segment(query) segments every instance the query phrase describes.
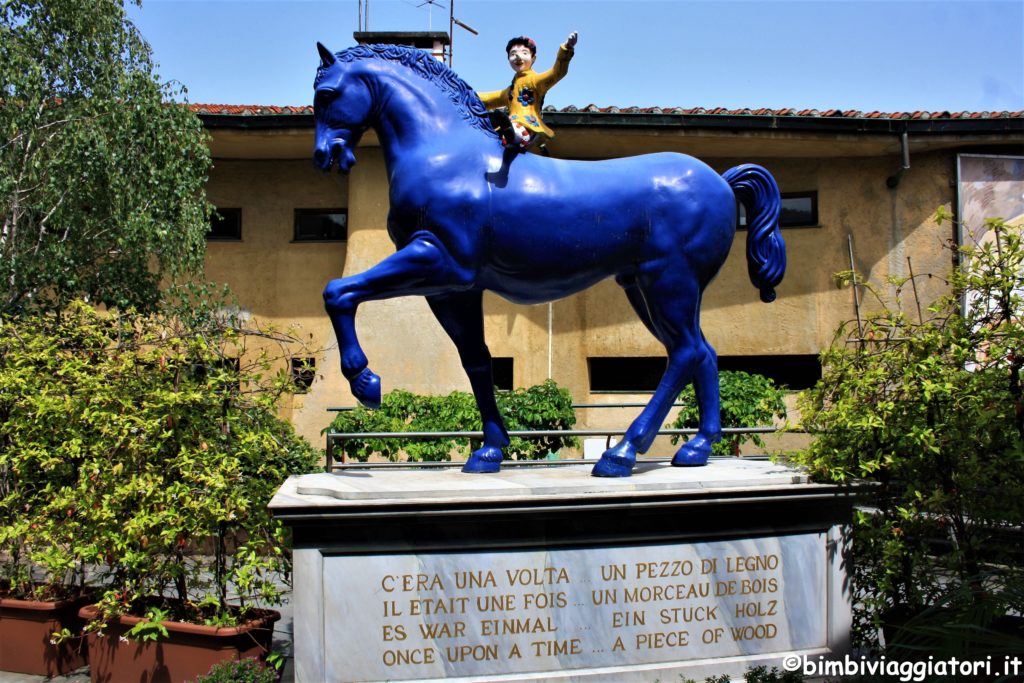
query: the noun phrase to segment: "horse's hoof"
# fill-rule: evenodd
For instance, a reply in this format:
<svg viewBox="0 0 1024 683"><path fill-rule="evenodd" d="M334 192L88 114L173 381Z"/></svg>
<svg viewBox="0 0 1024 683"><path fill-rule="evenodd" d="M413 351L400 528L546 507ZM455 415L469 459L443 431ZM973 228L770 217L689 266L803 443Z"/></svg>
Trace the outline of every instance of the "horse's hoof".
<svg viewBox="0 0 1024 683"><path fill-rule="evenodd" d="M614 456L603 456L595 465L591 472L592 476L613 478L626 477L631 476L633 463L627 459Z"/></svg>
<svg viewBox="0 0 1024 683"><path fill-rule="evenodd" d="M492 446L485 446L473 452L461 470L465 473L494 473L500 471L501 462L503 457L501 450Z"/></svg>
<svg viewBox="0 0 1024 683"><path fill-rule="evenodd" d="M352 392L359 402L368 408L373 409L379 408L381 404L381 378L366 367L360 373L350 380L350 384Z"/></svg>
<svg viewBox="0 0 1024 683"><path fill-rule="evenodd" d="M695 444L691 446L691 442L687 442L677 451L671 463L673 466L682 467L688 467L703 466L707 464L711 451L710 445L705 443Z"/></svg>
<svg viewBox="0 0 1024 683"><path fill-rule="evenodd" d="M636 461L635 451L628 443L625 442L607 450L593 468L591 474L597 477L630 477Z"/></svg>

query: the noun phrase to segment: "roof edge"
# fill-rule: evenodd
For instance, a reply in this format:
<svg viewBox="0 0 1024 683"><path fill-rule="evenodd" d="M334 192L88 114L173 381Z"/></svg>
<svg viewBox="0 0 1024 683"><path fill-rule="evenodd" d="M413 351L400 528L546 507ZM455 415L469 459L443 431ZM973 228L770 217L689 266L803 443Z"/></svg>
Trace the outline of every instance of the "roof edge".
<svg viewBox="0 0 1024 683"><path fill-rule="evenodd" d="M744 130L864 134L951 134L1024 132L1024 112L937 112L891 113L826 110L749 110L657 108L603 108L589 105L581 109L572 106L557 110L549 108L544 111L545 119L554 125L569 128L578 126L605 127ZM312 107L290 107L245 105L191 104L191 108L209 129L258 129L313 128Z"/></svg>

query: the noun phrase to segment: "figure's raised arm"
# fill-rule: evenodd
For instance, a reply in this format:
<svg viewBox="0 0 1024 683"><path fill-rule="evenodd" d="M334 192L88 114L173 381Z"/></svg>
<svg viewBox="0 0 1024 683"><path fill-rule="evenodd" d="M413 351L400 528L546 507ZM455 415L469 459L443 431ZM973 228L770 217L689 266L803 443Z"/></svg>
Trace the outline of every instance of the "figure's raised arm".
<svg viewBox="0 0 1024 683"><path fill-rule="evenodd" d="M567 75L570 62L574 55L574 50L578 40L578 33L574 31L567 38L566 42L559 47L555 63L551 69L540 74L538 78L548 89Z"/></svg>

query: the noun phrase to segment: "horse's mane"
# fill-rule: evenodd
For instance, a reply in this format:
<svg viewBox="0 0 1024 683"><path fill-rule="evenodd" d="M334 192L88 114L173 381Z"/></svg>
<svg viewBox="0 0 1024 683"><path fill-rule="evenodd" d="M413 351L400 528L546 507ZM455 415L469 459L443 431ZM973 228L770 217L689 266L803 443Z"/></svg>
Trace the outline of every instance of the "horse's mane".
<svg viewBox="0 0 1024 683"><path fill-rule="evenodd" d="M465 120L472 126L496 137L487 115L486 109L474 90L453 71L435 57L423 50L410 47L387 44L371 44L352 47L334 54L339 62L350 62L360 59L372 58L398 62L437 86L447 95ZM323 75L323 67L318 70L314 87L319 83Z"/></svg>

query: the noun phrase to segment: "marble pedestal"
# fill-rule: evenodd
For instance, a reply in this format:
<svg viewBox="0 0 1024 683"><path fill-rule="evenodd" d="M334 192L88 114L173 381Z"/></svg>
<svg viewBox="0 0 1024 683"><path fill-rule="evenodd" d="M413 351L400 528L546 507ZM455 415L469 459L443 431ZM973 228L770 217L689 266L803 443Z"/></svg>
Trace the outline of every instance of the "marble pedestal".
<svg viewBox="0 0 1024 683"><path fill-rule="evenodd" d="M299 683L400 680L517 681L674 681L730 673L736 681L750 665L780 666L784 655L841 655L848 646L851 618L843 562L846 547L842 531L851 519L852 497L837 487L809 483L800 472L763 461L721 459L701 468L673 468L665 464L641 464L627 480L590 478L588 465L512 468L495 475L466 475L456 470L354 470L289 478L271 502L271 509L294 533L295 672Z"/></svg>

